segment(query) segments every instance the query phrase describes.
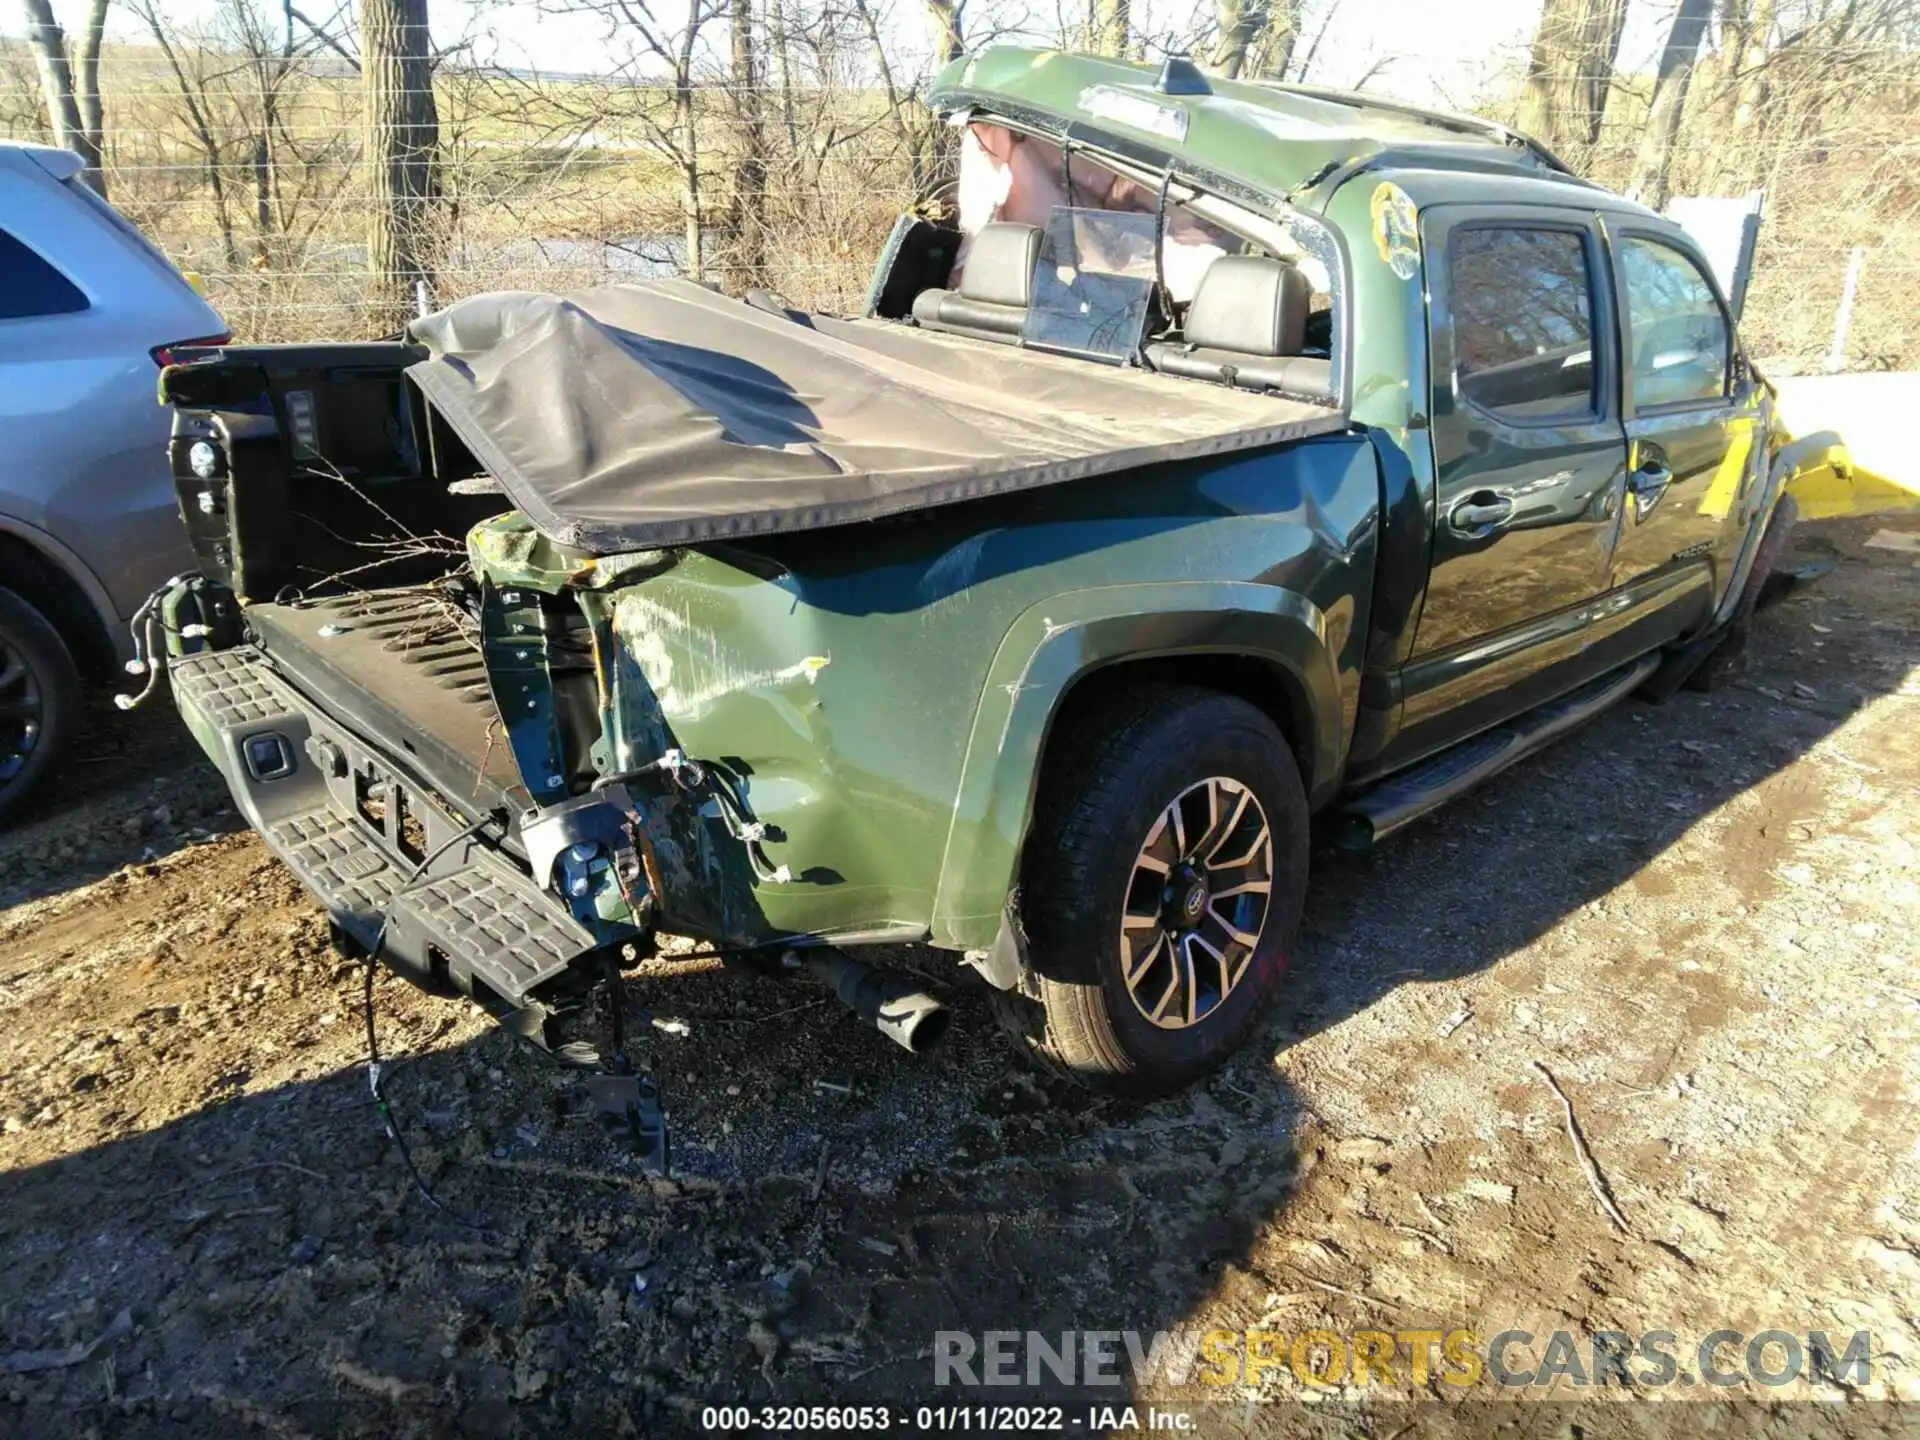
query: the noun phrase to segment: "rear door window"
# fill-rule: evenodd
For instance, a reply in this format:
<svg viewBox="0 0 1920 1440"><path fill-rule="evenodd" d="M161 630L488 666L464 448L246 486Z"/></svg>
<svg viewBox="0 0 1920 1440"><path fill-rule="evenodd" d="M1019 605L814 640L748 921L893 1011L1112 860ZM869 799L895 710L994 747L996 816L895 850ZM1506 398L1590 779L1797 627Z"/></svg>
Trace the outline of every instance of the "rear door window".
<svg viewBox="0 0 1920 1440"><path fill-rule="evenodd" d="M1599 413L1592 345L1593 306L1587 236L1577 231L1544 227L1479 225L1453 230L1447 242L1456 393L1479 409L1519 422L1560 421L1591 417Z"/></svg>
<svg viewBox="0 0 1920 1440"><path fill-rule="evenodd" d="M1637 236L1627 236L1620 249L1628 312L1630 375L1637 410L1678 404L1715 402L1727 395L1731 338L1726 318L1709 283L1691 258L1673 246Z"/></svg>
<svg viewBox="0 0 1920 1440"><path fill-rule="evenodd" d="M0 321L81 312L89 308L87 297L75 284L49 262L8 231L0 228Z"/></svg>

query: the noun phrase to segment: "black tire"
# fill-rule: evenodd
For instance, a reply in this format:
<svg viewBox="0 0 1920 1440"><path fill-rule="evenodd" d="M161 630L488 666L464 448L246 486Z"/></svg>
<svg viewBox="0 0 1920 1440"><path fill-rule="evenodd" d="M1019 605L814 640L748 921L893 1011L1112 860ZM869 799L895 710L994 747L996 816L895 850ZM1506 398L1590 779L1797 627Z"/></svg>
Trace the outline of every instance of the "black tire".
<svg viewBox="0 0 1920 1440"><path fill-rule="evenodd" d="M1189 687L1151 684L1127 695L1052 747L1027 852L1019 910L1039 998L1002 995L994 1008L1030 1057L1084 1086L1138 1100L1171 1094L1217 1066L1241 1046L1277 992L1297 933L1308 868L1308 810L1298 769L1282 734L1266 715L1238 698ZM1148 926L1136 941L1122 942L1122 915L1192 915L1190 885L1176 865L1161 890L1141 847L1157 832L1165 854L1180 850L1167 839L1184 827L1196 857L1238 801L1232 788L1230 782L1248 793L1259 809L1213 839L1213 858L1251 837L1260 818L1270 839L1268 863L1236 871L1193 861L1204 916L1192 932ZM1204 972L1214 951L1179 947L1178 933L1219 942L1217 906L1238 885L1222 885L1219 898L1205 894L1207 880L1259 875L1264 868L1270 887L1251 947L1228 943L1209 980L1181 967L1177 954L1198 955ZM1190 823L1155 826L1183 794ZM1123 972L1123 942L1140 976L1138 1001ZM1156 992L1171 1006L1159 1023L1146 1010ZM1253 926L1249 901L1233 900L1235 922ZM1209 985L1214 992L1209 1005L1186 1001Z"/></svg>
<svg viewBox="0 0 1920 1440"><path fill-rule="evenodd" d="M13 814L44 775L79 715L80 685L74 661L59 635L38 610L12 591L0 589L0 823Z"/></svg>
<svg viewBox="0 0 1920 1440"><path fill-rule="evenodd" d="M1724 629L1723 638L1708 657L1686 678L1687 688L1704 693L1722 688L1743 674L1747 665L1747 644L1752 619L1774 569L1782 557L1798 516L1797 503L1791 496L1782 496L1776 505L1758 547L1740 597Z"/></svg>

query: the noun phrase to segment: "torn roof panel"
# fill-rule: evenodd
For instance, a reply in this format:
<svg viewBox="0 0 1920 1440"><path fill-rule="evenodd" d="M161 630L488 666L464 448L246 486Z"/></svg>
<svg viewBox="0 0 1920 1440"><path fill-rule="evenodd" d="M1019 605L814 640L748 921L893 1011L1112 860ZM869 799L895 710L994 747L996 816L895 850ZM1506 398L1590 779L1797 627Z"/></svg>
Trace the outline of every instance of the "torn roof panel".
<svg viewBox="0 0 1920 1440"><path fill-rule="evenodd" d="M414 323L413 336L430 351L409 376L518 507L553 541L597 554L841 525L1167 461L1249 450L1343 429L1346 420L1332 407L952 337L881 320L794 320L750 307L688 281L664 281L560 295L509 292L474 297Z"/></svg>

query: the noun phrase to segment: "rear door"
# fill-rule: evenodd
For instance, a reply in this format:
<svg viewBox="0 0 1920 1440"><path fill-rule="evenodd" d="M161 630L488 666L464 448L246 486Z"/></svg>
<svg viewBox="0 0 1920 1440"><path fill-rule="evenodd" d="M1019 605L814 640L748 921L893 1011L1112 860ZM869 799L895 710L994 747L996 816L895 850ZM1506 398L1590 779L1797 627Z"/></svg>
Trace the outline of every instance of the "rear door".
<svg viewBox="0 0 1920 1440"><path fill-rule="evenodd" d="M1692 240L1672 230L1628 223L1611 225L1610 241L1623 340L1624 402L1629 461L1622 526L1611 564L1612 610L1623 617L1651 610L1663 612L1663 629L1676 634L1698 622L1729 575L1757 496L1760 389L1738 353L1727 308Z"/></svg>
<svg viewBox="0 0 1920 1440"><path fill-rule="evenodd" d="M1411 662L1403 672L1402 734L1395 759L1408 759L1515 713L1574 684L1591 603L1608 589L1626 445L1618 405L1611 279L1598 226L1590 213L1551 207L1440 206L1421 216L1430 289L1431 429L1438 478L1429 584Z"/></svg>

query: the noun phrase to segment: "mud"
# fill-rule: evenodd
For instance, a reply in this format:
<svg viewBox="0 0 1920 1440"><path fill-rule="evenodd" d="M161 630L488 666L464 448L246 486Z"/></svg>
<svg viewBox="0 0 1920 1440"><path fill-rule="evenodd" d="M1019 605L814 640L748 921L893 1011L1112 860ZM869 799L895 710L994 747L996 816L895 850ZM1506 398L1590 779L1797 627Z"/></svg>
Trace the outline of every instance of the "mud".
<svg viewBox="0 0 1920 1440"><path fill-rule="evenodd" d="M933 1058L910 1059L815 992L666 960L636 987L659 1027L647 1045L675 1127L677 1180L650 1183L604 1137L572 1078L465 1007L380 978L374 1008L397 1120L444 1212L418 1193L382 1131L366 1087L361 968L329 951L324 917L230 811L219 783L163 707L102 716L35 816L0 840L0 1258L0 1429L21 1433L330 1434L698 1433L706 1405L1061 1401L1075 1434L1105 1429L1090 1402L1191 1409L1207 1433L1568 1434L1569 1414L1508 1401L1590 1395L1572 1384L1466 1394L1437 1375L1316 1388L1280 1368L1232 1388L1138 1376L1117 1388L935 1389L931 1355L939 1330L1527 1330L1873 1334L1871 1378L1607 1391L1668 1401L1669 1433L1909 1434L1920 1407L1920 990L1912 935L1920 915L1920 577L1910 557L1860 545L1885 520L1806 528L1798 546L1842 553L1837 571L1761 614L1749 673L1730 690L1619 709L1361 863L1322 854L1286 999L1253 1047L1193 1093L1145 1111L1092 1101L1020 1069L975 993L956 985L954 1038ZM1629 1232L1602 1212L1535 1060L1562 1085ZM1578 1434L1647 1433L1647 1405L1587 1409Z"/></svg>

